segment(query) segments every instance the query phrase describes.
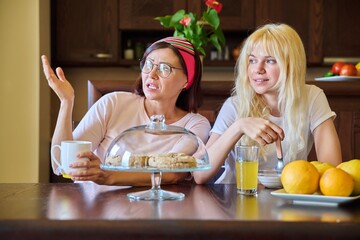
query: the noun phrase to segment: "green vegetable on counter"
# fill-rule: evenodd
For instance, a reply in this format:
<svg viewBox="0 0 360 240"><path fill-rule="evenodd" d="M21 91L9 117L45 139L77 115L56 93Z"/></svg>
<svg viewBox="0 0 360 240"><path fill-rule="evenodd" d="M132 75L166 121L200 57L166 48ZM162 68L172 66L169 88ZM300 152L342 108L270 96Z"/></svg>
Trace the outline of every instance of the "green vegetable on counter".
<svg viewBox="0 0 360 240"><path fill-rule="evenodd" d="M331 71L329 71L325 73L324 76L324 77L328 77L335 76L335 74Z"/></svg>

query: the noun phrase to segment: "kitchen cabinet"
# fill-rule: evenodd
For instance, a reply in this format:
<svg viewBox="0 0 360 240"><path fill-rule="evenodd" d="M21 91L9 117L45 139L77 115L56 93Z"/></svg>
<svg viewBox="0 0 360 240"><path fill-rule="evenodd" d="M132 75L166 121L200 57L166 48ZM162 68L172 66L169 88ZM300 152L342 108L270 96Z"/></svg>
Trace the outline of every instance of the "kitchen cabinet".
<svg viewBox="0 0 360 240"><path fill-rule="evenodd" d="M322 40L323 4L322 0L307 0L299 1L277 0L268 1L266 0L256 0L256 24L257 26L272 22L280 22L285 23L293 27L299 34L303 42L306 53L308 64L317 64L321 63L323 59L322 51Z"/></svg>
<svg viewBox="0 0 360 240"><path fill-rule="evenodd" d="M133 45L137 43L145 47L150 43L162 37L173 35L173 29L166 29L161 26L160 22L153 18L160 16L171 15L180 9L197 14L198 17L202 15L202 12L206 10L206 6L203 1L195 0L178 1L174 0L168 1L165 5L163 0L119 0L119 29L121 33L121 48L124 49L130 41ZM229 51L237 46L246 36L249 30L254 28L255 24L255 0L244 0L240 1L234 0L222 0L223 8L219 14L221 21L221 25L227 40L227 44ZM212 65L234 65L235 59L228 61L208 61L210 54L206 54L209 56L204 59L207 66ZM124 61L123 53L121 62L125 63L130 61ZM208 47L207 52L211 52L211 47ZM144 39L144 32L146 36Z"/></svg>
<svg viewBox="0 0 360 240"><path fill-rule="evenodd" d="M239 47L243 40L254 30L256 26L255 21L255 0L219 0L223 4L223 8L219 14L221 21L221 26L223 31L226 38L226 45L229 52L229 60L225 61L224 59L220 60L211 61L208 57L204 59L205 66L229 66L233 67L235 65L236 59L234 59L232 54L232 50ZM206 10L206 5L201 1L197 1L195 0L194 4L200 5L199 7L201 12ZM207 52L212 51L211 47L208 47Z"/></svg>
<svg viewBox="0 0 360 240"><path fill-rule="evenodd" d="M168 0L165 5L164 0L119 0L119 29L124 30L163 30L163 28L158 21L154 20L154 17L167 15L171 15L180 9L183 9L187 12L193 12L199 16L206 10L206 6L203 1L195 0L185 0L181 1L177 0ZM223 8L219 15L221 19L221 25L224 30L233 30L237 31L242 30L247 30L254 27L254 20L255 0L221 0Z"/></svg>
<svg viewBox="0 0 360 240"><path fill-rule="evenodd" d="M218 14L221 20L221 24L223 31L246 31L251 30L255 28L255 0L219 0L223 5L222 11ZM195 0L194 4L200 5L201 12L206 10L206 6L203 1L199 1Z"/></svg>
<svg viewBox="0 0 360 240"><path fill-rule="evenodd" d="M187 10L187 5L188 1L169 0L165 2L162 0L119 0L118 10L119 14L118 19L118 26L120 34L119 44L121 49L119 63L122 65L134 65L138 64L138 60L142 54L141 54L148 45L157 40L164 37L172 36L173 30L164 28L159 21L153 19L158 16L163 16L172 14L181 9ZM135 49L134 60L125 59L124 49L128 48L130 44L130 47ZM136 52L140 52L137 55Z"/></svg>
<svg viewBox="0 0 360 240"><path fill-rule="evenodd" d="M323 54L325 58L337 57L352 58L358 58L356 62L360 61L360 33L359 29L360 15L360 1L348 0L326 0L324 3L324 22L323 31L324 35L323 42Z"/></svg>
<svg viewBox="0 0 360 240"><path fill-rule="evenodd" d="M343 58L348 61L354 63L360 61L360 32L356 28L357 24L360 20L360 16L359 12L360 6L360 1L352 0L308 0L298 1L276 0L269 1L265 0L256 0L256 25L261 25L267 22L284 22L294 27L302 39L306 52L308 65L320 65L324 63L332 64L331 58Z"/></svg>
<svg viewBox="0 0 360 240"><path fill-rule="evenodd" d="M163 28L158 21L154 20L154 17L159 16L168 15L174 13L180 9L186 9L187 5L187 1L172 0L168 0L165 2L162 0L119 0L119 15L118 19L119 23L119 29L122 30L163 30Z"/></svg>
<svg viewBox="0 0 360 240"><path fill-rule="evenodd" d="M343 161L347 161L355 158L360 159L360 85L355 81L337 81L333 82L319 81L309 81L306 83L315 85L324 90L331 108L337 115L334 122L340 141ZM309 155L309 160L317 160L314 147Z"/></svg>
<svg viewBox="0 0 360 240"><path fill-rule="evenodd" d="M52 5L52 42L53 62L65 66L100 66L104 65L125 66L137 65L139 55L132 60L125 59L124 51L130 43L132 49L145 49L147 45L160 38L172 35L174 30L164 28L154 18L158 16L170 15L181 9L200 15L206 7L202 0L167 0L166 3L162 0L53 0ZM257 26L272 22L284 22L294 27L301 37L305 47L308 65L322 65L326 59L335 57L359 59L360 45L360 32L355 28L360 19L358 12L360 1L352 0L308 0L298 1L276 0L221 0L223 8L219 14L230 54ZM211 46L206 49L208 57L204 59L205 66L234 66L236 59L209 61Z"/></svg>
<svg viewBox="0 0 360 240"><path fill-rule="evenodd" d="M74 66L82 64L93 65L103 65L114 64L118 62L118 31L117 20L118 14L117 12L118 0L55 0L51 2L52 12L52 47L53 59L56 64L64 66Z"/></svg>

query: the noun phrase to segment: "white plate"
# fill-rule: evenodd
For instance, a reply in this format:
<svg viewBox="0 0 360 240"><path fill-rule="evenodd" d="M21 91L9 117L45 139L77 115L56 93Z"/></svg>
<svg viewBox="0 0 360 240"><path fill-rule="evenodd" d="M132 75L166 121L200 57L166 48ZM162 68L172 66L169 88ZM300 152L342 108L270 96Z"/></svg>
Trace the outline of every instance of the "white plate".
<svg viewBox="0 0 360 240"><path fill-rule="evenodd" d="M327 196L316 194L292 194L286 193L284 189L278 189L280 190L272 191L271 194L273 195L282 198L292 200L294 204L310 205L319 206L338 206L339 204L349 202L358 199L360 199L360 195L352 197L345 197Z"/></svg>
<svg viewBox="0 0 360 240"><path fill-rule="evenodd" d="M321 77L315 78L315 80L320 81L342 81L355 80L359 80L360 78L360 76L332 76L328 77Z"/></svg>

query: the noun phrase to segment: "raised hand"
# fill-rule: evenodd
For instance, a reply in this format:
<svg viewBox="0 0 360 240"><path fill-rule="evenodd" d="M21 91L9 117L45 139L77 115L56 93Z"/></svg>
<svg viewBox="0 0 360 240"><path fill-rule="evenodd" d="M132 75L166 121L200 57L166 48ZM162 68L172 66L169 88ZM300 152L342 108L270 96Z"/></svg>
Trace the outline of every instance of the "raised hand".
<svg viewBox="0 0 360 240"><path fill-rule="evenodd" d="M74 97L74 90L70 83L66 80L65 75L63 71L60 67L56 68L56 75L50 65L48 60L46 56L42 55L41 57L43 66L43 70L49 85L57 95L59 97L60 101L66 101L68 100L73 101Z"/></svg>

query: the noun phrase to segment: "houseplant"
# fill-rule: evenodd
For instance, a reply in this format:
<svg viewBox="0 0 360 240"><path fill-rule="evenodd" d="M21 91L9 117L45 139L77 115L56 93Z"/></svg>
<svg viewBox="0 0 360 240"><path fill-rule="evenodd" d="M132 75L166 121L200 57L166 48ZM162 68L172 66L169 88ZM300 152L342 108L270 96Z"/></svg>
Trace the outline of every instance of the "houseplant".
<svg viewBox="0 0 360 240"><path fill-rule="evenodd" d="M198 18L197 14L190 12L186 13L184 9L181 9L172 15L169 15L157 17L154 19L160 21L161 25L167 28L174 28L174 36L182 37L190 41L199 52L201 55L206 56L205 48L209 42L220 52L222 51L222 48L225 44L225 38L220 25L220 20L218 14L222 10L222 5L219 1L213 0L205 0L204 2L207 7L205 11L203 11L202 15Z"/></svg>

